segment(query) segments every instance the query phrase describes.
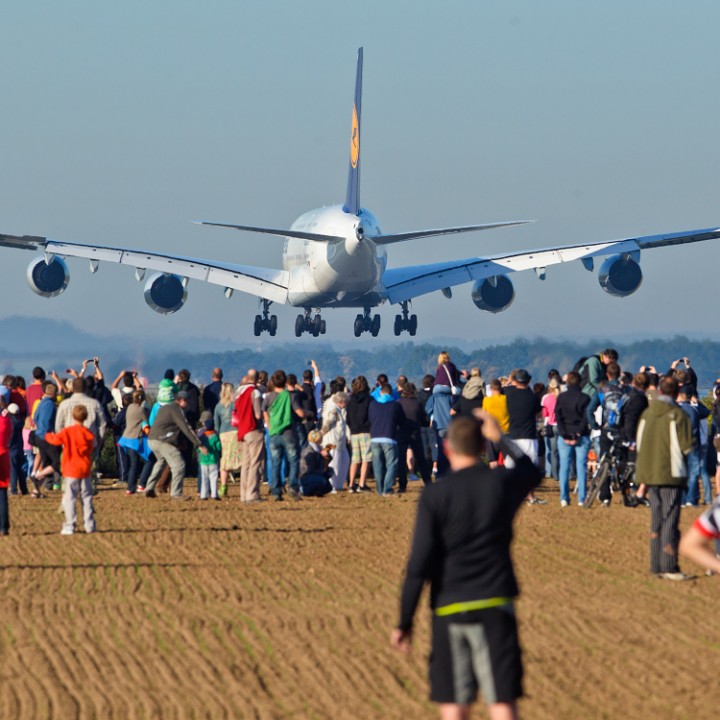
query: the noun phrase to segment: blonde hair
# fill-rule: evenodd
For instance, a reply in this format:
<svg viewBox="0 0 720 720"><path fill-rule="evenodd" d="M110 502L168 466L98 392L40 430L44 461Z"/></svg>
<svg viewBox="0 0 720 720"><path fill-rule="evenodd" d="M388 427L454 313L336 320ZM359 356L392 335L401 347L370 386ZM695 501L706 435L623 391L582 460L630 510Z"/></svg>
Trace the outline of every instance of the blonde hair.
<svg viewBox="0 0 720 720"><path fill-rule="evenodd" d="M450 362L450 357L448 352L446 351L442 351L438 356L438 365L442 365Z"/></svg>
<svg viewBox="0 0 720 720"><path fill-rule="evenodd" d="M220 397L219 402L222 406L226 407L230 405L234 402L235 396L235 389L233 383L226 382L222 384Z"/></svg>

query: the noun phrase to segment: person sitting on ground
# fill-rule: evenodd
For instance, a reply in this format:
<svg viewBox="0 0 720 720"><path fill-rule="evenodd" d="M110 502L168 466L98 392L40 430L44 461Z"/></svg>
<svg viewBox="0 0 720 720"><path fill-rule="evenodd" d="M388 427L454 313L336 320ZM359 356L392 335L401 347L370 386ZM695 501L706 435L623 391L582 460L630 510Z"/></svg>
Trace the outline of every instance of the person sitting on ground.
<svg viewBox="0 0 720 720"><path fill-rule="evenodd" d="M304 496L323 496L332 491L332 484L329 479L327 466L329 459L329 451L321 446L323 433L319 430L312 430L308 435L308 443L301 453L300 460L300 480L301 491Z"/></svg>

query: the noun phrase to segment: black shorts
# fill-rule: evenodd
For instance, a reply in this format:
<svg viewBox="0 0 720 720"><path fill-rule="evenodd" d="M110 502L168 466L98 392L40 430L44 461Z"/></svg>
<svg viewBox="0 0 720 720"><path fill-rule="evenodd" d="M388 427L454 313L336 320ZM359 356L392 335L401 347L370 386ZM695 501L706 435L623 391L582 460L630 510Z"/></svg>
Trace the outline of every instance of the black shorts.
<svg viewBox="0 0 720 720"><path fill-rule="evenodd" d="M40 438L36 438L36 445L40 455L41 463L43 468L50 466L57 472L60 473L60 447L51 444Z"/></svg>
<svg viewBox="0 0 720 720"><path fill-rule="evenodd" d="M432 650L429 663L430 699L437 703L449 703L470 704L475 700L479 688L486 704L501 703L511 703L522 696L522 663L514 607L510 604L505 606L440 617L433 615L432 630Z"/></svg>

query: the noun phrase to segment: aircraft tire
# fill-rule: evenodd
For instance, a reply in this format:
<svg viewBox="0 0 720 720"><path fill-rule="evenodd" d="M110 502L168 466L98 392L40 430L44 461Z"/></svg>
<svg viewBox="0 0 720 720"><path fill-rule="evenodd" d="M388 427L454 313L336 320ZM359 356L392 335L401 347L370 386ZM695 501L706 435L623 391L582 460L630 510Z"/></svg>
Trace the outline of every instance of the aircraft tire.
<svg viewBox="0 0 720 720"><path fill-rule="evenodd" d="M364 323L362 315L358 314L354 322L354 333L355 337L360 337L364 329Z"/></svg>
<svg viewBox="0 0 720 720"><path fill-rule="evenodd" d="M296 337L301 337L303 333L304 329L304 316L300 314L296 317L295 328L295 333Z"/></svg>
<svg viewBox="0 0 720 720"><path fill-rule="evenodd" d="M269 322L269 333L271 336L275 336L277 331L277 315L271 315Z"/></svg>
<svg viewBox="0 0 720 720"><path fill-rule="evenodd" d="M260 315L256 315L255 317L253 330L256 337L260 336L262 331L262 319Z"/></svg>
<svg viewBox="0 0 720 720"><path fill-rule="evenodd" d="M321 315L317 313L313 321L313 325L312 332L315 337L319 336L321 332L322 328L322 320Z"/></svg>
<svg viewBox="0 0 720 720"><path fill-rule="evenodd" d="M321 328L320 332L322 335L326 334L326 322L327 321L323 320L321 322Z"/></svg>
<svg viewBox="0 0 720 720"><path fill-rule="evenodd" d="M396 336L400 336L402 331L402 319L400 315L399 314L395 316L394 327L394 335Z"/></svg>
<svg viewBox="0 0 720 720"><path fill-rule="evenodd" d="M409 326L408 328L410 336L415 336L417 331L418 322L416 314L412 314L409 320Z"/></svg>
<svg viewBox="0 0 720 720"><path fill-rule="evenodd" d="M371 329L371 333L373 337L377 337L379 333L381 325L381 318L379 314L377 314L373 317Z"/></svg>

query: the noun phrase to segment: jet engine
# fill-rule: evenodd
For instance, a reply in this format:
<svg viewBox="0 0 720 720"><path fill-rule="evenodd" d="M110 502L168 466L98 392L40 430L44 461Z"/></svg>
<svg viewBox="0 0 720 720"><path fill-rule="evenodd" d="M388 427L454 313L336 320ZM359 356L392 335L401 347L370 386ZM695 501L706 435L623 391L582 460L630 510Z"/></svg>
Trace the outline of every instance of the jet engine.
<svg viewBox="0 0 720 720"><path fill-rule="evenodd" d="M507 276L501 275L494 278L495 285L490 279L478 280L473 283L471 296L474 303L479 309L494 313L498 313L507 309L512 303L515 296L513 284Z"/></svg>
<svg viewBox="0 0 720 720"><path fill-rule="evenodd" d="M70 277L66 263L60 258L54 256L50 264L46 263L44 257L37 257L29 264L27 272L27 279L31 289L40 296L48 298L55 297L63 293L68 285Z"/></svg>
<svg viewBox="0 0 720 720"><path fill-rule="evenodd" d="M144 290L144 297L147 305L160 314L170 314L176 312L185 304L187 297L187 290L181 278L175 274L155 273L147 280Z"/></svg>
<svg viewBox="0 0 720 720"><path fill-rule="evenodd" d="M600 269L598 277L599 284L605 292L614 296L623 297L634 293L639 287L642 281L642 273L639 263L628 254L610 256L603 263Z"/></svg>

